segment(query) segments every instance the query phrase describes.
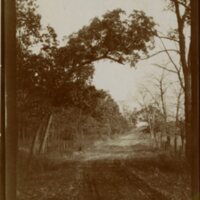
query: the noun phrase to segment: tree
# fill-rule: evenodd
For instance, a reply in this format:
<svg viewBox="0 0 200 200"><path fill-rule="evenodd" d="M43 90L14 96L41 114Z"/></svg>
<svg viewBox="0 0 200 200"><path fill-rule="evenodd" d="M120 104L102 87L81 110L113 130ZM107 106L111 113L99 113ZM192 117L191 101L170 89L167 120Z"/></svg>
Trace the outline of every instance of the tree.
<svg viewBox="0 0 200 200"><path fill-rule="evenodd" d="M150 118L149 123L150 132L153 138L155 133L154 129L155 130L160 132L160 146L163 142L163 137L166 141L166 144L171 144L171 140L175 135L179 133L178 126L176 130L175 120L180 118L181 103L182 103L181 99L182 95L181 87L177 83L177 81L172 81L170 74L166 74L166 70L162 69L162 72L156 76L154 75L148 75L149 80L141 85L140 94L137 98L137 100L141 108L146 108L147 111L150 104L152 106L160 111L160 117L159 115L160 121L156 117L156 112L146 112L146 119Z"/></svg>
<svg viewBox="0 0 200 200"><path fill-rule="evenodd" d="M83 88L89 83L92 78L94 71L94 62L105 59L121 64L128 62L133 66L137 63L141 56L143 54L147 55L149 50L151 50L154 46L154 42L153 38L156 33L155 24L152 18L146 16L144 12L140 11L133 11L131 15L127 17L122 9L116 9L103 15L101 18L94 18L88 26L85 26L76 33L74 33L68 37L68 41L66 45L58 49L55 59L56 65L63 75L62 82L63 87L66 87L66 80L75 83L83 83ZM81 93L79 89L79 98Z"/></svg>
<svg viewBox="0 0 200 200"><path fill-rule="evenodd" d="M40 37L41 24L40 23L41 17L36 11L37 7L36 2L35 0L16 0L16 18L17 16L16 25L16 33L17 45L18 45L24 50L30 50L30 46L40 41Z"/></svg>
<svg viewBox="0 0 200 200"><path fill-rule="evenodd" d="M191 23L191 4L190 0L170 0L168 6L169 9L175 14L177 22L177 27L174 31L173 29L173 34L169 34L169 36L165 37L172 41L175 41L178 45L179 58L180 62L181 69L183 73L183 80L180 73L180 70L170 56L170 55L166 48L165 49L173 65L174 66L179 77L180 83L184 91L185 97L185 119L186 141L186 156L188 160L189 163L191 163L192 153L192 134L191 123L192 101L192 92L191 94L192 88L191 83L192 79L191 74L191 39L189 39L189 45L187 45L188 42L186 36L185 31Z"/></svg>
<svg viewBox="0 0 200 200"><path fill-rule="evenodd" d="M163 131L161 131L160 140L161 143L162 141L162 132L164 132L164 135L167 136L167 140L170 145L170 137L168 133L168 129L167 125L168 121L168 111L166 101L166 95L168 88L169 90L170 83L167 84L165 78L165 71L162 71L162 73L160 77L158 78L155 77L153 81L154 81L154 85L158 91L158 95L159 99L157 101L155 97L154 96L157 106L159 106L160 105L162 113L163 119L163 124L162 122L163 127Z"/></svg>
<svg viewBox="0 0 200 200"><path fill-rule="evenodd" d="M174 87L173 93L174 91L176 101L175 104L176 109L175 114L175 121L176 131L177 129L174 140L175 154L177 151L177 135L180 135L182 144L181 152L180 153L184 152L185 142L185 132L183 116L183 107L184 103L183 98L183 92L182 88L178 87Z"/></svg>
<svg viewBox="0 0 200 200"><path fill-rule="evenodd" d="M69 36L66 46L58 48L56 38L56 34L52 27L47 27L43 32L40 22L40 15L37 14L37 6L34 0L25 1L17 1L17 45L18 51L17 60L18 100L19 108L26 112L32 107L36 116L41 111L48 116L48 110L53 111L54 107L64 107L68 105L72 105L78 107L81 112L91 112L91 105L96 103L95 95L98 93L90 85L94 71L94 62L100 60L105 59L122 64L129 62L133 66L137 63L142 53L147 55L149 50L153 47L153 37L156 32L154 27L155 25L152 18L147 17L144 12L138 11L133 11L131 15L123 19L125 12L119 9L106 13L100 18L94 18L88 26L84 26L80 31ZM109 113L117 113L118 108L114 104L112 100L107 102L113 110ZM38 53L34 52L34 47L36 45L41 47ZM91 102L90 98L94 94Z"/></svg>
<svg viewBox="0 0 200 200"><path fill-rule="evenodd" d="M140 110L137 112L137 116L138 120L149 123L148 124L147 131L150 132L151 138L156 146L158 148L161 143L161 139L163 128L162 128L165 122L164 121L164 117L160 109L153 104L149 103L144 107L142 106ZM159 132L159 136L158 134Z"/></svg>
<svg viewBox="0 0 200 200"><path fill-rule="evenodd" d="M182 89L183 87L185 98L185 119L186 141L186 156L189 163L192 163L191 158L193 158L192 153L192 134L191 123L192 101L192 95L191 90L192 92L191 80L192 82L191 71L192 68L191 63L191 40L189 37L189 42L187 41L186 32L191 23L191 1L189 0L169 0L168 3L168 9L169 9L175 14L177 22L177 28L174 30L170 32L168 36L159 36L163 45L164 49L168 56L171 62L175 69L174 73L177 73ZM178 44L178 54L180 63L180 67L177 66L171 56L163 41L162 42L162 38L173 41L177 44ZM168 70L168 68L164 67L164 69Z"/></svg>
<svg viewBox="0 0 200 200"><path fill-rule="evenodd" d="M175 13L176 14L177 22L178 26L177 29L179 44L180 57L180 61L182 68L184 77L185 89L184 87L185 97L185 116L186 144L186 155L189 162L191 163L191 158L193 157L192 148L192 134L191 123L192 103L192 87L191 83L192 79L191 74L191 40L189 45L188 56L186 52L186 48L187 46L186 44L186 40L184 32L185 26L189 24L190 26L191 4L189 0L180 0L182 1L175 0L171 0L172 5ZM184 11L181 15L181 10L183 7Z"/></svg>
<svg viewBox="0 0 200 200"><path fill-rule="evenodd" d="M94 112L93 110L92 116L98 121L106 126L109 138L112 135L110 134L115 134L120 133L128 127L128 125L127 121L122 115L119 110L119 106L117 104L110 95L105 92L104 93L102 96L98 97L98 99L96 107L94 107Z"/></svg>
<svg viewBox="0 0 200 200"><path fill-rule="evenodd" d="M140 109L137 113L137 117L141 122L141 120L148 123L148 130L152 139L154 139L154 143L158 146L157 133L160 132L161 132L161 124L163 124L164 118L163 114L160 108L159 107L159 97L151 92L147 87L142 86L141 90L140 91L140 95L137 96L137 99L136 99L140 107Z"/></svg>
<svg viewBox="0 0 200 200"><path fill-rule="evenodd" d="M108 59L121 64L128 61L134 65L140 57L141 53L147 54L149 49L153 48L153 35L155 34L154 23L152 19L147 17L143 12L135 11L125 20L122 20L122 15L125 15L125 12L119 9L105 14L102 19L94 18L89 26L85 26L78 32L71 35L65 47L57 48L56 33L51 27L47 27L47 32L45 33L41 30L40 17L36 11L37 7L34 0L24 1L17 1L17 45L18 43L17 67L18 75L17 75L19 94L20 99L18 101L24 103L29 95L34 93L42 94L50 99L54 104L58 98L59 102L66 102L66 95L62 95L76 85L79 89L87 87L91 82L94 71L93 62L103 59ZM36 44L42 47L39 54L33 53L33 48Z"/></svg>
<svg viewBox="0 0 200 200"><path fill-rule="evenodd" d="M32 128L28 135L28 138L33 138L33 142L30 150L30 154L28 164L29 165L32 157L36 152L36 148L39 142L39 136L46 130L44 134L44 138L41 145L41 152L44 152L52 118L52 113L54 109L52 103L53 91L56 78L54 57L58 44L56 38L57 36L53 28L49 26L43 28L40 23L41 17L37 12L36 0L16 0L16 15L17 19L16 28L16 32L17 66L17 103L19 130L19 136L24 135L25 128L30 127ZM43 123L45 118L49 118L49 123ZM40 47L37 53L36 46Z"/></svg>
<svg viewBox="0 0 200 200"><path fill-rule="evenodd" d="M153 38L156 32L154 27L155 25L152 18L146 16L144 12L138 11L133 11L133 13L125 19L121 17L126 15L122 9L116 9L103 15L102 18L94 18L88 26L85 26L76 33L74 33L68 37L68 43L63 47L59 48L55 56L56 69L61 75L59 79L59 87L54 92L57 91L67 91L66 87L70 88L70 85L81 84L81 87L77 87L78 91L73 89L76 98L82 99L80 102L83 102L83 96L81 93L85 91L80 88L86 88L92 78L94 71L94 62L105 59L122 64L129 62L133 66L137 63L141 56L141 54L147 55L149 50L152 48L154 43ZM66 95L56 95L57 99L60 97L65 101L71 98L62 98Z"/></svg>
<svg viewBox="0 0 200 200"><path fill-rule="evenodd" d="M159 33L156 35L160 40L162 44L164 49L154 54L142 59L146 59L164 52L168 57L174 69L171 69L165 66L159 64L155 64L155 66L170 72L177 74L181 86L184 92L185 100L185 119L186 141L186 158L191 165L193 156L192 147L192 137L193 139L191 126L192 122L191 120L192 106L192 77L191 73L192 69L191 60L191 38L188 39L186 35L191 24L191 0L167 0L168 4L167 8L172 11L175 15L177 23L177 27L171 30L168 35L164 35ZM168 40L173 42L178 45L178 49L168 49L165 44L163 40ZM169 52L175 52L178 56L179 60L179 64L177 64Z"/></svg>
<svg viewBox="0 0 200 200"><path fill-rule="evenodd" d="M138 61L142 53L147 54L150 49L153 48L153 37L156 32L154 28L155 25L152 18L146 16L143 12L139 11L135 11L128 17L124 21L121 16L124 15L125 17L125 13L122 9L118 9L107 13L100 19L96 17L92 21L88 26L85 26L76 33L74 33L70 36L66 46L60 48L58 52L57 63L66 71L73 69L76 65L76 68L82 68L85 66L92 65L93 62L105 59L122 64L128 61L133 65Z"/></svg>
<svg viewBox="0 0 200 200"><path fill-rule="evenodd" d="M136 127L137 121L137 111L136 107L134 110L131 110L131 108L125 105L122 107L122 113L124 117L125 117L129 124L129 126L134 127Z"/></svg>

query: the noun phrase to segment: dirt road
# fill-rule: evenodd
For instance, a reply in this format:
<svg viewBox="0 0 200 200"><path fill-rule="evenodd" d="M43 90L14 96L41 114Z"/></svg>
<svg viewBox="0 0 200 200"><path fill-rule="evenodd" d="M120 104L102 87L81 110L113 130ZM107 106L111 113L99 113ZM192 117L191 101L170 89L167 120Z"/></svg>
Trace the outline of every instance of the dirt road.
<svg viewBox="0 0 200 200"><path fill-rule="evenodd" d="M105 141L101 141L94 144L94 146L82 152L75 153L73 157L74 161L68 160L58 168L54 170L40 174L31 177L19 185L19 200L99 200L169 200L169 198L167 197L156 188L139 176L132 166L135 158L145 157L153 155L148 151L149 145L149 141L141 137L141 133L130 132L128 134Z"/></svg>
<svg viewBox="0 0 200 200"><path fill-rule="evenodd" d="M120 159L124 160L124 159L147 156L150 156L150 155L146 155L150 153L151 153L151 156L153 156L153 154L149 151L151 147L150 142L151 144L151 142L150 138L146 137L146 138L142 137L143 135L140 131L134 130L131 131L121 136L117 136L114 138L109 139L102 141L98 141L90 148L78 153L76 153L75 157L79 155L80 156L79 161L80 159L87 160L103 160L101 159L108 160Z"/></svg>
<svg viewBox="0 0 200 200"><path fill-rule="evenodd" d="M135 174L130 171L127 167L120 164L120 162L113 163L97 161L96 162L92 162L85 164L82 163L79 167L80 178L77 183L79 183L79 189L77 195L73 199L82 200L168 200L160 193L152 188Z"/></svg>
<svg viewBox="0 0 200 200"><path fill-rule="evenodd" d="M136 175L132 169L127 166L125 160L132 158L138 154L137 152L134 152L134 148L138 147L137 149L143 150L144 145L149 146L148 141L144 141L141 137L141 133L132 131L125 135L104 141L97 142L92 149L90 149L82 153L82 160L77 167L77 171L79 175L79 180L77 180L80 187L77 195L74 199L81 200L168 200L163 195L151 187ZM141 155L141 151L139 154Z"/></svg>

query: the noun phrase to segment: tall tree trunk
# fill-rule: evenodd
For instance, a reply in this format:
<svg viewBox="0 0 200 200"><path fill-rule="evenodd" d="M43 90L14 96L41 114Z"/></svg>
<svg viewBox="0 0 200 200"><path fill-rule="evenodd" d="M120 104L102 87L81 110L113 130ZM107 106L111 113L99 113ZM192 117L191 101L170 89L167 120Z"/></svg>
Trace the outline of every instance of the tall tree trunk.
<svg viewBox="0 0 200 200"><path fill-rule="evenodd" d="M191 2L192 6L192 49L193 49L191 54L190 55L192 54L191 64L192 66L191 70L192 72L192 88L193 86L192 97L193 100L192 105L192 124L193 138L192 136L193 142L192 140L193 149L192 176L192 194L194 198L198 199L200 194L199 168L200 166L199 154L200 150L199 145L199 97L199 25L198 21L199 17L199 1L193 1Z"/></svg>
<svg viewBox="0 0 200 200"><path fill-rule="evenodd" d="M182 139L182 131L181 129L179 116L180 106L181 102L180 101L182 93L182 91L180 91L177 97L176 113L176 130L174 138L174 150L176 155L177 153L177 135L180 136L181 136L181 141ZM184 144L182 140L182 145ZM182 149L181 150L182 152Z"/></svg>
<svg viewBox="0 0 200 200"><path fill-rule="evenodd" d="M191 82L191 75L190 73L186 73L185 76L185 124L186 142L186 157L189 162L190 163L191 163L192 153L192 136L191 123L192 103L192 98L191 89L192 91Z"/></svg>
<svg viewBox="0 0 200 200"><path fill-rule="evenodd" d="M3 55L1 60L2 68L1 66L2 77L1 94L3 94L1 100L2 105L1 109L1 118L2 128L1 126L2 135L1 139L2 139L3 150L2 155L2 168L0 168L1 172L0 173L3 174L3 177L1 176L3 184L2 185L0 180L1 191L0 198L4 199L9 199L16 200L16 177L17 155L18 135L17 124L16 101L16 72L15 68L16 64L16 52L15 48L16 44L15 27L15 18L16 20L15 12L16 10L14 1L8 0L2 2L2 8L3 12L2 19L2 31L1 33L3 37L2 44Z"/></svg>
<svg viewBox="0 0 200 200"><path fill-rule="evenodd" d="M47 125L44 135L43 139L41 144L40 153L44 153L47 141L48 135L49 137L49 132L52 121L52 116L53 118L52 112L49 116Z"/></svg>
<svg viewBox="0 0 200 200"><path fill-rule="evenodd" d="M187 63L186 54L186 44L184 32L185 18L186 15L181 16L179 1L177 0L173 0L175 8L175 12L177 19L178 27L179 43L180 57L180 61L182 66L184 78L185 86L185 91L184 89L185 95L185 123L186 143L186 157L189 163L192 164L192 135L191 126L192 120L191 122L192 103L192 99L191 72L191 57L190 51L191 46L189 46L188 62Z"/></svg>
<svg viewBox="0 0 200 200"><path fill-rule="evenodd" d="M167 149L170 145L170 136L168 134L167 119L168 121L167 116L168 118L167 114L167 110L165 101L165 97L166 89L164 88L163 87L164 73L163 73L161 78L159 82L160 96L161 100L162 110L164 118L164 135L167 136L167 140L166 147ZM161 139L160 139L161 141L160 142L162 143L162 130L161 133Z"/></svg>

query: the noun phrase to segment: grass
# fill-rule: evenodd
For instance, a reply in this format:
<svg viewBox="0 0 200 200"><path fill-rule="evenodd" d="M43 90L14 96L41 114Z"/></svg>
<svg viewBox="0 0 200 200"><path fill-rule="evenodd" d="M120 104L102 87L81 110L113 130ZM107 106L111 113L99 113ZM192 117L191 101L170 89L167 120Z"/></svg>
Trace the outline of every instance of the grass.
<svg viewBox="0 0 200 200"><path fill-rule="evenodd" d="M126 165L130 166L130 168L134 174L136 174L142 179L146 182L152 187L157 189L157 190L161 192L171 200L189 200L192 198L190 197L191 191L191 181L189 168L186 162L183 158L178 158L170 156L167 154L160 154L156 157L152 158L147 158L131 160L127 161Z"/></svg>

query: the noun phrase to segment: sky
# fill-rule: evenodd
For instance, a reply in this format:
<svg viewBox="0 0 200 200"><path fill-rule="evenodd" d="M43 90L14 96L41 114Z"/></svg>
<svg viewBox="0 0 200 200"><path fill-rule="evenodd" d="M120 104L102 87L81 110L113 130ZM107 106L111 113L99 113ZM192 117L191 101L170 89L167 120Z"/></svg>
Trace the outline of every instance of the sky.
<svg viewBox="0 0 200 200"><path fill-rule="evenodd" d="M176 19L174 15L168 11L164 11L166 0L37 0L40 9L38 10L42 17L42 23L44 26L51 25L55 30L61 43L64 37L69 35L74 32L78 31L83 26L89 24L90 20L96 16L100 16L109 10L120 8L129 13L133 10L143 10L148 16L152 16L158 25L158 29L164 33L171 28L176 26ZM159 63L163 64L167 62L166 56L161 55L148 60L140 62L136 65L136 68L132 68L128 65L121 65L104 60L95 63L95 72L93 82L97 89L103 89L109 92L114 99L118 102L123 102L131 107L136 107L136 101L134 100L138 93L139 86L145 82L148 76L158 74L159 74L161 70L152 65L155 63ZM156 49L160 49L162 44L158 43Z"/></svg>

